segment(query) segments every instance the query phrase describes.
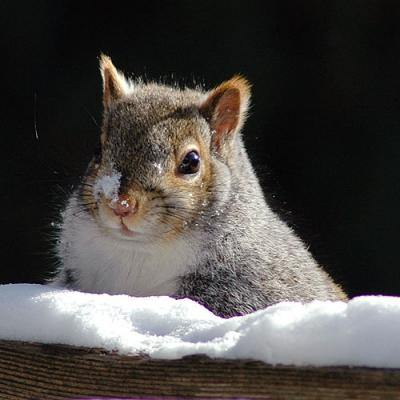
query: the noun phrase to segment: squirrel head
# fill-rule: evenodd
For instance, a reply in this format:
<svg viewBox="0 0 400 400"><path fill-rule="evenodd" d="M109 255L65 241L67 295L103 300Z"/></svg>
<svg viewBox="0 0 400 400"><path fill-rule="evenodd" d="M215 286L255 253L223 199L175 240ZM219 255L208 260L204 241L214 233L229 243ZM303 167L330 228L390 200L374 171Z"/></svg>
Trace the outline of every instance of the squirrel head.
<svg viewBox="0 0 400 400"><path fill-rule="evenodd" d="M250 95L250 86L244 78L237 76L208 91L185 89L128 79L115 68L110 58L102 54L100 58L100 68L103 80L103 122L99 148L90 164L80 191L81 202L91 213L102 228L115 237L140 242L155 242L170 240L184 234L188 235L206 222L210 223L211 213L218 210L229 196L230 176L239 156L238 143L241 139L239 133L246 117Z"/></svg>

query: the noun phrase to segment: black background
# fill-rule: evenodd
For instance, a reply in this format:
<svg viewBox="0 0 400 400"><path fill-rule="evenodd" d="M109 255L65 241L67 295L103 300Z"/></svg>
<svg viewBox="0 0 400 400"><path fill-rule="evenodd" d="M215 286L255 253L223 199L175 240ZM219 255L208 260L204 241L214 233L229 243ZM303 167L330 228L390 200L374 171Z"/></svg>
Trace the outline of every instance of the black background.
<svg viewBox="0 0 400 400"><path fill-rule="evenodd" d="M400 290L398 251L399 204L400 84L400 4L396 1L240 1L59 2L0 2L1 108L1 176L0 187L1 259L0 282L41 282L52 268L50 253L54 220L72 186L83 172L97 140L101 118L101 83L97 59L101 51L111 56L117 67L133 75L191 85L195 81L211 87L237 73L243 73L253 84L252 112L244 131L248 149L270 202L310 246L312 253L351 294L398 294Z"/></svg>

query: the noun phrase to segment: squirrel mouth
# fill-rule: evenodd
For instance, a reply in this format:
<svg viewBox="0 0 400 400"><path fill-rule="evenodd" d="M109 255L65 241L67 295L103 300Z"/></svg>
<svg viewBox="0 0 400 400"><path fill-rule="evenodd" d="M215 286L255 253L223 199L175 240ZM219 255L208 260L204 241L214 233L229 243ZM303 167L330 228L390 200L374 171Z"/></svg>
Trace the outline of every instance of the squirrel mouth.
<svg viewBox="0 0 400 400"><path fill-rule="evenodd" d="M132 231L126 226L122 220L121 221L121 226L120 230L121 232L124 236L133 237L137 235L137 232Z"/></svg>

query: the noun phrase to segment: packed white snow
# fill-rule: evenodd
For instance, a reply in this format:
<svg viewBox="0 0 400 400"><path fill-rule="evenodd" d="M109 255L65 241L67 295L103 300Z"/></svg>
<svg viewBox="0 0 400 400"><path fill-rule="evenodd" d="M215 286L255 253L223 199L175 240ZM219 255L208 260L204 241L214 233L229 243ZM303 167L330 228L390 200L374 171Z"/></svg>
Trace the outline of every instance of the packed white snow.
<svg viewBox="0 0 400 400"><path fill-rule="evenodd" d="M155 358L173 359L192 354L205 354L211 357L234 358L251 358L274 364L284 364L324 366L343 365L381 367L400 367L400 298L378 296L358 297L348 303L315 301L308 304L289 302L278 304L242 317L223 319L216 316L200 305L187 299L177 300L167 297L136 298L123 295L99 295L76 292L40 285L17 284L0 286L0 339L55 343L103 348L131 354L145 353Z"/></svg>

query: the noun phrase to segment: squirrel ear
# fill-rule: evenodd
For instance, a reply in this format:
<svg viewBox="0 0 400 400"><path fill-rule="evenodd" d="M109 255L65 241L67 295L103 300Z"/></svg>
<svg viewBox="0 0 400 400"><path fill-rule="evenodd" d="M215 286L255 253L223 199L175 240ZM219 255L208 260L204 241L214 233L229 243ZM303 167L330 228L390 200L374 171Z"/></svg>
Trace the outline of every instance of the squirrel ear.
<svg viewBox="0 0 400 400"><path fill-rule="evenodd" d="M200 112L207 120L213 132L213 141L218 151L224 141L241 128L245 120L250 98L250 84L246 79L240 76L236 76L231 79L223 83L211 91L206 100L200 108Z"/></svg>
<svg viewBox="0 0 400 400"><path fill-rule="evenodd" d="M108 109L113 102L121 98L129 92L132 86L132 83L124 77L124 75L116 69L111 60L111 58L101 53L100 58L100 69L103 80L103 104L105 109Z"/></svg>

